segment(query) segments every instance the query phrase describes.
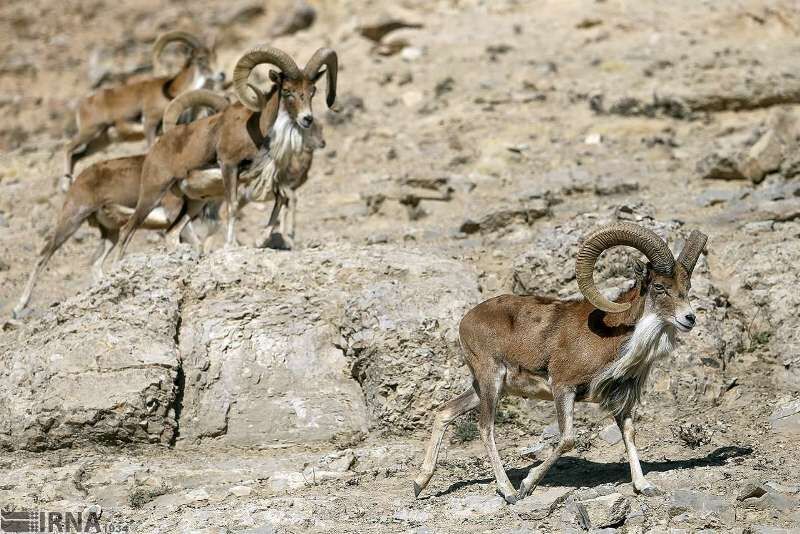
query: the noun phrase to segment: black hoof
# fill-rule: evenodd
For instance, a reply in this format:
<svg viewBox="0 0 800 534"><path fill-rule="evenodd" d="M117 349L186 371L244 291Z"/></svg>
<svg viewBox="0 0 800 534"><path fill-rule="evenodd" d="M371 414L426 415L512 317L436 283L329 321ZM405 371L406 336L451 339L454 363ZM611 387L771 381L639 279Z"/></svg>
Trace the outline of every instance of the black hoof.
<svg viewBox="0 0 800 534"><path fill-rule="evenodd" d="M415 498L417 498L421 492L423 488L419 486L416 482L413 482L414 494Z"/></svg>
<svg viewBox="0 0 800 534"><path fill-rule="evenodd" d="M513 494L505 495L497 489L498 496L499 494L508 504L513 505L519 500L517 495Z"/></svg>

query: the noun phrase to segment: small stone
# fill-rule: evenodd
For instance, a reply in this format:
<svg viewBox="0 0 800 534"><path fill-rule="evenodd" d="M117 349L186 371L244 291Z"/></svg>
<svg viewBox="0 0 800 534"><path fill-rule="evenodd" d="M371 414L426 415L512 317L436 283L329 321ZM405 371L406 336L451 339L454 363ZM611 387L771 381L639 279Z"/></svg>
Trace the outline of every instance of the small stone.
<svg viewBox="0 0 800 534"><path fill-rule="evenodd" d="M743 505L748 508L763 510L776 510L785 511L797 509L800 505L797 499L773 491L769 491L759 497L750 498L743 501Z"/></svg>
<svg viewBox="0 0 800 534"><path fill-rule="evenodd" d="M697 163L697 173L704 179L733 180L743 180L747 178L740 171L735 158L717 153L713 153L706 156Z"/></svg>
<svg viewBox="0 0 800 534"><path fill-rule="evenodd" d="M620 431L618 426L614 423L607 426L600 432L599 437L611 445L614 445L622 441L622 435Z"/></svg>
<svg viewBox="0 0 800 534"><path fill-rule="evenodd" d="M800 400L796 400L791 402L785 403L777 407L772 413L769 418L770 423L773 431L780 434L793 435L800 435Z"/></svg>
<svg viewBox="0 0 800 534"><path fill-rule="evenodd" d="M277 472L272 475L269 480L270 489L277 491L295 489L305 486L306 480L302 472Z"/></svg>
<svg viewBox="0 0 800 534"><path fill-rule="evenodd" d="M247 486L235 486L229 489L229 493L237 497L244 497L249 496L252 492L252 488Z"/></svg>
<svg viewBox="0 0 800 534"><path fill-rule="evenodd" d="M602 528L616 526L623 524L627 515L630 510L630 501L623 495L619 493L612 493L612 494L592 499L577 501L576 505L578 512L578 520L585 529L596 528Z"/></svg>
<svg viewBox="0 0 800 534"><path fill-rule="evenodd" d="M273 37L289 35L308 28L315 22L317 13L315 9L304 0L297 0L289 11L284 12L282 16L276 22L271 33Z"/></svg>
<svg viewBox="0 0 800 534"><path fill-rule="evenodd" d="M417 29L422 28L422 24L405 21L400 18L387 15L381 15L378 20L360 25L356 29L362 36L375 42L379 42L389 33L400 29L409 28Z"/></svg>
<svg viewBox="0 0 800 534"><path fill-rule="evenodd" d="M588 145L598 145L602 144L603 139L600 133L594 133L587 135L583 142Z"/></svg>
<svg viewBox="0 0 800 534"><path fill-rule="evenodd" d="M543 459L543 457L547 456L552 452L552 448L546 444L541 442L535 444L521 449L519 451L520 456L531 459Z"/></svg>
<svg viewBox="0 0 800 534"><path fill-rule="evenodd" d="M487 495L472 495L462 498L454 498L451 502L449 508L450 517L466 519L492 514L502 509L506 504L504 499L498 495L489 496Z"/></svg>
<svg viewBox="0 0 800 534"><path fill-rule="evenodd" d="M542 441L547 442L552 442L557 441L560 436L560 432L557 423L552 423L546 426L542 431L541 437Z"/></svg>
<svg viewBox="0 0 800 534"><path fill-rule="evenodd" d="M393 517L399 521L414 523L423 523L430 520L431 514L422 510L403 509L396 512Z"/></svg>
<svg viewBox="0 0 800 534"><path fill-rule="evenodd" d="M366 242L367 245L371 245L382 244L388 243L389 239L386 234L375 234L367 237Z"/></svg>
<svg viewBox="0 0 800 534"><path fill-rule="evenodd" d="M746 192L742 190L729 190L711 189L702 192L696 196L695 201L696 204L702 207L709 207L725 203L734 200L739 200L745 196Z"/></svg>
<svg viewBox="0 0 800 534"><path fill-rule="evenodd" d="M348 472L355 462L355 455L351 449L347 449L345 450L336 452L328 455L321 459L319 463L320 467L328 471L339 473Z"/></svg>
<svg viewBox="0 0 800 534"><path fill-rule="evenodd" d="M543 218L550 214L550 203L544 199L533 199L526 202L522 202L515 206L495 208L484 212L478 215L477 220L468 219L463 222L460 229L463 233L470 234L478 232L487 233L502 229L513 224L522 224L531 225L535 220Z"/></svg>
<svg viewBox="0 0 800 534"><path fill-rule="evenodd" d="M713 513L721 516L725 515L729 516L733 515L732 505L726 498L705 493L680 489L675 491L669 504L669 512L672 517L676 516L688 511L698 512L702 515Z"/></svg>
<svg viewBox="0 0 800 534"><path fill-rule="evenodd" d="M749 179L755 183L760 183L768 173L776 170L780 167L783 160L783 145L777 134L772 129L761 137L749 150L739 163L738 167L742 175Z"/></svg>
<svg viewBox="0 0 800 534"><path fill-rule="evenodd" d="M412 90L404 93L401 98L406 107L413 108L420 104L424 99L424 94L420 91Z"/></svg>
<svg viewBox="0 0 800 534"><path fill-rule="evenodd" d="M550 515L553 511L573 493L574 488L558 487L546 487L544 488L538 488L529 496L519 501L513 505L513 511L520 516L521 519L528 521L539 521Z"/></svg>
<svg viewBox="0 0 800 534"><path fill-rule="evenodd" d="M755 498L763 496L767 491L757 482L753 481L748 481L743 485L736 498L738 501L742 501L746 499Z"/></svg>
<svg viewBox="0 0 800 534"><path fill-rule="evenodd" d="M198 488L187 492L186 497L189 502L193 502L206 501L209 499L209 494L206 490L202 488Z"/></svg>

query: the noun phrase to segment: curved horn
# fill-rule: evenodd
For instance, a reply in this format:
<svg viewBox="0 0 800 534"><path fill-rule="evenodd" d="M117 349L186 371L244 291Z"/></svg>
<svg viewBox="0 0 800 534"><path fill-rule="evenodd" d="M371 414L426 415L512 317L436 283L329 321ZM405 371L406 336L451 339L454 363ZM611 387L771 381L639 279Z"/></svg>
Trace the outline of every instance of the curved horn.
<svg viewBox="0 0 800 534"><path fill-rule="evenodd" d="M248 51L238 60L233 73L233 85L237 96L244 106L253 111L260 111L267 101L262 91L247 83L250 73L255 66L261 64L270 64L276 66L290 79L298 79L302 77L301 72L292 58L286 53L276 48L267 46L259 46Z"/></svg>
<svg viewBox="0 0 800 534"><path fill-rule="evenodd" d="M686 242L678 257L677 262L683 266L686 270L688 275L691 277L694 268L698 259L704 248L708 238L708 236L697 230L693 230Z"/></svg>
<svg viewBox="0 0 800 534"><path fill-rule="evenodd" d="M205 48L203 42L196 36L188 32L177 30L179 31L171 31L160 35L154 44L152 54L154 66L158 66L161 53L168 44L175 41L180 41L195 49Z"/></svg>
<svg viewBox="0 0 800 534"><path fill-rule="evenodd" d="M183 93L171 101L164 111L162 128L165 133L171 129L176 125L181 114L186 110L192 107L199 106L204 106L213 109L216 113L227 107L229 103L225 97L208 90L200 89Z"/></svg>
<svg viewBox="0 0 800 534"><path fill-rule="evenodd" d="M323 65L326 67L327 83L327 89L326 102L329 108L333 106L336 96L336 92L338 68L338 57L335 51L329 48L320 48L314 54L305 66L303 74L308 79L313 79L319 72Z"/></svg>
<svg viewBox="0 0 800 534"><path fill-rule="evenodd" d="M589 302L597 308L610 313L616 313L625 311L631 307L629 303L614 303L601 294L594 284L593 272L596 261L604 250L620 245L630 246L642 252L648 259L656 271L667 274L672 272L675 261L669 248L665 242L653 232L641 226L631 223L615 223L603 227L590 234L585 240L578 254L576 262L576 277L580 290Z"/></svg>

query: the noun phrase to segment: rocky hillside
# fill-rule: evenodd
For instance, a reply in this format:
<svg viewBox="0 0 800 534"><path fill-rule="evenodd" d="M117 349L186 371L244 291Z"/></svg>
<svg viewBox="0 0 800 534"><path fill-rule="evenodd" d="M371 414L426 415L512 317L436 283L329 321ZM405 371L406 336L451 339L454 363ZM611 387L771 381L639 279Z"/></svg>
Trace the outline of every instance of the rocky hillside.
<svg viewBox="0 0 800 534"><path fill-rule="evenodd" d="M407 1L394 5L361 0L304 2L74 2L64 6L33 0L0 5L0 111L0 354L0 503L8 507L102 512L103 523L127 524L144 532L601 532L793 532L800 528L797 446L800 442L800 297L796 288L800 254L800 82L793 59L800 51L800 10L793 2L745 0L729 4L683 0L667 3L570 0L559 2ZM341 65L336 113L314 101L327 140L299 197L297 248L291 252L257 249L270 206L249 205L241 215L239 248L223 249L217 234L201 256L184 245L173 251L158 232L139 232L127 259L93 282L89 267L98 233L87 225L55 255L35 291L30 314L12 321L11 311L64 199L56 185L77 99L94 88L149 71L149 50L158 33L178 26L216 36L219 65L227 74L246 48L267 41L304 62L320 45L336 48ZM469 385L455 334L462 313L483 299L505 292L575 296L574 257L583 236L602 223L631 220L655 230L677 251L693 228L710 236L694 275L692 294L699 324L653 372L636 422L644 473L662 492L653 498L633 494L622 440L608 416L585 404L577 409L578 448L558 462L531 497L511 507L495 495L494 480L471 415L453 424L431 486L418 501L411 490L432 419L431 409ZM498 445L514 484L546 455L559 436L551 403L505 398L498 414ZM634 252L619 250L603 256L596 278L610 291L628 284ZM144 142L114 143L79 164L144 151Z"/></svg>

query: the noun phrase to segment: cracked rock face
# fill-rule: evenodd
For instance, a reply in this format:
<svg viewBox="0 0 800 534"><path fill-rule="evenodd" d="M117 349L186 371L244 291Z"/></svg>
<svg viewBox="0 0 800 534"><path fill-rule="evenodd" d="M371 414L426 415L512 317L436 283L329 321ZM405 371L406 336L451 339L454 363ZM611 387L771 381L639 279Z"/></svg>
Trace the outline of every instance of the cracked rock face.
<svg viewBox="0 0 800 534"><path fill-rule="evenodd" d="M133 442L170 443L175 437L176 425L174 407L179 357L174 341L179 309L181 267L194 261L193 256L134 257L125 267L88 292L53 310L12 337L3 337L0 347L0 379L4 385L0 391L0 444L3 448L36 450L60 448L94 442L107 443Z"/></svg>
<svg viewBox="0 0 800 534"><path fill-rule="evenodd" d="M388 246L281 253L244 249L216 252L200 260L188 252L132 258L94 289L61 305L2 343L3 383L11 385L0 391L0 445L9 449L41 450L94 442L138 442L192 444L207 441L251 447L333 440L344 443L360 440L372 428L399 430L420 427L431 408L452 396L467 382L457 345L457 321L479 298L475 273L458 263Z"/></svg>

